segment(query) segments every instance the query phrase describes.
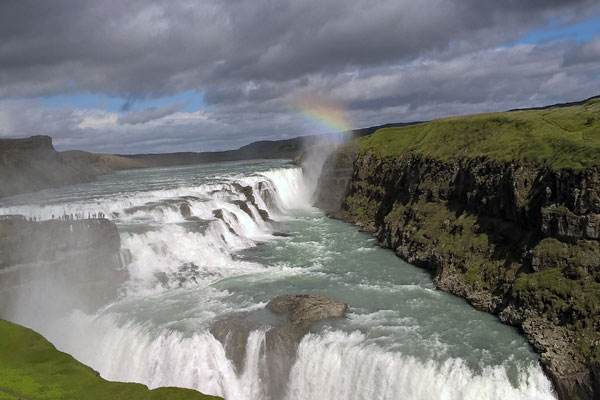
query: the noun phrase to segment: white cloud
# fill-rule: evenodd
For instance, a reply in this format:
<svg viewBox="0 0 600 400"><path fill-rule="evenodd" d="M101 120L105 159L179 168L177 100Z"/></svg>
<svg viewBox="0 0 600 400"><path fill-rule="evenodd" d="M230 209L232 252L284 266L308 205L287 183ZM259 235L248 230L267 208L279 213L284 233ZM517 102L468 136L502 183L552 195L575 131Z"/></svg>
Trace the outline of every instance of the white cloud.
<svg viewBox="0 0 600 400"><path fill-rule="evenodd" d="M288 109L289 100L301 93L314 93L345 105L356 128L390 122L428 119L447 115L496 110L582 99L600 93L599 39L583 44L566 41L546 46L522 45L506 48L501 46L556 18L573 23L598 14L597 0L533 0L526 2L486 2L479 0L383 0L379 1L359 0L244 0L231 2L218 0L129 0L38 2L23 0L16 2L0 2L0 26L3 32L0 52L0 137L48 134L55 137L56 147L115 152L206 150L234 148L255 140L281 138L321 132ZM47 108L29 99L42 95L83 91L135 100L148 100L191 90L202 92L208 109L187 113L179 103L122 114L103 110Z"/></svg>

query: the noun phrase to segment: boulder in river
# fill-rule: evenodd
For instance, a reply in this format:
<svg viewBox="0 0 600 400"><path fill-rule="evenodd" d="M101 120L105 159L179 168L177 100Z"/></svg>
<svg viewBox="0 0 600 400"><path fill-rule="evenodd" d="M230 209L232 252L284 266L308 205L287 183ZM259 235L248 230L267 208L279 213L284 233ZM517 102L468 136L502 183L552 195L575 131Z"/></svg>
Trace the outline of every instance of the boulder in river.
<svg viewBox="0 0 600 400"><path fill-rule="evenodd" d="M185 219L187 219L191 217L191 210L190 206L186 203L182 203L179 207L180 213Z"/></svg>
<svg viewBox="0 0 600 400"><path fill-rule="evenodd" d="M289 313L289 322L293 324L299 328L308 329L312 323L329 318L342 317L347 309L347 304L324 296L302 294L297 295L282 295L275 298L266 305L266 308L275 313Z"/></svg>
<svg viewBox="0 0 600 400"><path fill-rule="evenodd" d="M343 317L348 307L346 303L323 296L304 294L296 295L281 295L271 300L263 310L234 314L213 323L210 330L214 337L222 343L225 348L226 354L236 367L240 374L246 354L246 345L250 333L266 325L271 327L266 333L263 351L265 355L265 364L261 366L260 374L267 387L269 399L280 399L284 397L289 373L295 359L297 348L304 336L315 322L331 318Z"/></svg>

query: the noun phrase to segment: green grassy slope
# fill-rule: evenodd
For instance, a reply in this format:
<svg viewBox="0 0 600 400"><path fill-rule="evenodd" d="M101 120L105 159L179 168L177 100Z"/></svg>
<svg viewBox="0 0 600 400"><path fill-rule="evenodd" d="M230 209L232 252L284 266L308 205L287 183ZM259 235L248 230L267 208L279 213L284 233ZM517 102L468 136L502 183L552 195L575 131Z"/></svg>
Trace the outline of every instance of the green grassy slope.
<svg viewBox="0 0 600 400"><path fill-rule="evenodd" d="M340 161L358 147L360 152L354 163L352 179L345 195L341 216L373 232L382 244L413 264L432 268L437 287L466 298L477 308L498 314L503 321L520 327L541 357L542 364L553 380L561 399L596 398L600 392L600 239L598 168L600 164L600 97L579 104L446 118L406 127L386 128L342 146L337 157ZM586 229L586 234L579 234L579 229Z"/></svg>
<svg viewBox="0 0 600 400"><path fill-rule="evenodd" d="M382 156L397 156L407 152L446 160L454 158L469 158L484 157L498 161L507 161L518 160L548 166L553 169L569 168L577 170L587 167L600 165L600 99L595 98L582 105L561 108L557 107L541 110L530 110L452 117L406 127L381 129L371 136L360 139L363 150L372 149Z"/></svg>
<svg viewBox="0 0 600 400"><path fill-rule="evenodd" d="M217 397L207 396L192 390L176 388L159 388L151 391L144 385L132 383L109 382L103 379L92 369L80 363L69 355L58 351L54 346L34 331L0 319L0 400L9 399L37 400L82 399L112 399L116 400L155 399L170 399L174 400L193 399L199 400L218 399Z"/></svg>

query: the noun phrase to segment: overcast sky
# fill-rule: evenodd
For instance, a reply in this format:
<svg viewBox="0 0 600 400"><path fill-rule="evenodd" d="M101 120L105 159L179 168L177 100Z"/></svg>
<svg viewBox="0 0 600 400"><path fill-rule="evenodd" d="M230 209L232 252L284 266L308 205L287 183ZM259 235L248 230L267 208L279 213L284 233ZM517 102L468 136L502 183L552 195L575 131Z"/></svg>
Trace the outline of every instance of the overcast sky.
<svg viewBox="0 0 600 400"><path fill-rule="evenodd" d="M0 0L0 137L23 137L42 133L54 137L55 148L122 153L219 150L235 148L253 141L332 132L334 125L321 124L298 111L298 98L305 107L326 103L342 110L349 127L356 128L386 123L430 119L459 114L493 111L578 100L600 94L600 9L598 0L195 0L191 1L99 0Z"/></svg>

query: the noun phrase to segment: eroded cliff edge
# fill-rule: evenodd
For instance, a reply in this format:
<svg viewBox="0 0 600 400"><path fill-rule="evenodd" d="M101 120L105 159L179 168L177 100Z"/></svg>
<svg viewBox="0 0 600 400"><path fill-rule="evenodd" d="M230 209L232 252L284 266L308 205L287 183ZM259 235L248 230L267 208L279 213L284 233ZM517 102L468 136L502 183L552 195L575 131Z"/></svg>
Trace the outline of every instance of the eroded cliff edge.
<svg viewBox="0 0 600 400"><path fill-rule="evenodd" d="M57 152L53 146L51 136L33 136L28 138L16 139L0 139L0 197L10 196L49 188L94 181L98 175L109 174L121 169L137 168L142 166L138 161L107 154L96 154L80 151Z"/></svg>
<svg viewBox="0 0 600 400"><path fill-rule="evenodd" d="M11 377L0 381L0 398L71 399L206 399L223 400L219 397L209 396L193 390L171 387L150 390L142 384L113 382L102 379L97 372L77 361L69 355L59 351L43 337L31 330L3 319L33 321L40 325L78 309L90 314L117 298L119 290L128 277L122 266L123 259L127 260L127 253L122 253L120 236L116 224L106 219L30 221L20 215L0 216L0 377Z"/></svg>
<svg viewBox="0 0 600 400"><path fill-rule="evenodd" d="M393 249L400 257L415 265L430 269L438 288L465 298L476 308L496 314L504 322L517 326L540 355L542 366L552 380L560 399L599 399L600 394L600 169L597 164L600 133L596 120L600 106L596 101L566 109L504 113L439 120L413 127L379 131L371 137L346 144L326 161L317 191L316 204L335 216L352 222L373 233L383 246Z"/></svg>
<svg viewBox="0 0 600 400"><path fill-rule="evenodd" d="M117 297L119 287L127 280L127 274L122 265L121 243L119 233L115 224L105 219L28 221L23 216L0 216L0 318L5 318L10 320L52 318L74 308L80 309L90 313Z"/></svg>

